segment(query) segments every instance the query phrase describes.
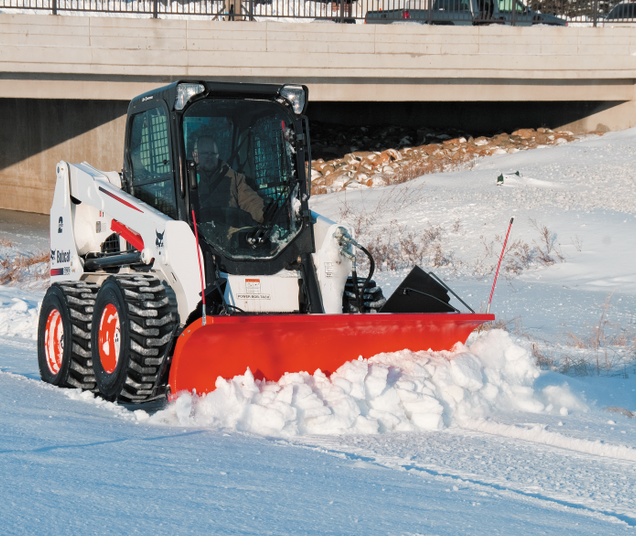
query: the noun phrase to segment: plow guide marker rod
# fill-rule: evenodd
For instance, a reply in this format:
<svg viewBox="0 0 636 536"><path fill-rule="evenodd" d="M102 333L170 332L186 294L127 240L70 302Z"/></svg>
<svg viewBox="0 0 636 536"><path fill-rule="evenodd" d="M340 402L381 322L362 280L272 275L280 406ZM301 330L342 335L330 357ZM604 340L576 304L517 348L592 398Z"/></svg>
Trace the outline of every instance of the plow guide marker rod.
<svg viewBox="0 0 636 536"><path fill-rule="evenodd" d="M486 313L488 314L490 310L491 303L498 275L500 267L503 257L509 236L510 232L514 219L514 217L511 217L508 229L499 260L497 267L492 289L491 291L487 309Z"/></svg>

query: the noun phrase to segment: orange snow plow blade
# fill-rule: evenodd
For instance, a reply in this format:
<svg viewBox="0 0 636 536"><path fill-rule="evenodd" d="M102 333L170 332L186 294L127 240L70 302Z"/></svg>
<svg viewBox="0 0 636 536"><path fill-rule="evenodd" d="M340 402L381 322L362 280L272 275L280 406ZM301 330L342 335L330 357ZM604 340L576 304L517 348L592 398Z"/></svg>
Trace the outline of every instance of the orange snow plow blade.
<svg viewBox="0 0 636 536"><path fill-rule="evenodd" d="M361 357L369 358L379 353L405 350L449 350L457 342L465 342L469 334L481 324L495 320L492 314L432 313L378 313L374 314L309 315L279 315L207 317L205 326L200 319L187 326L178 338L170 371L169 382L171 393L176 394L181 391L195 391L200 394L213 391L219 376L227 379L244 374L248 366L256 378L277 381L287 372L315 372L318 368L328 376L346 362Z"/></svg>

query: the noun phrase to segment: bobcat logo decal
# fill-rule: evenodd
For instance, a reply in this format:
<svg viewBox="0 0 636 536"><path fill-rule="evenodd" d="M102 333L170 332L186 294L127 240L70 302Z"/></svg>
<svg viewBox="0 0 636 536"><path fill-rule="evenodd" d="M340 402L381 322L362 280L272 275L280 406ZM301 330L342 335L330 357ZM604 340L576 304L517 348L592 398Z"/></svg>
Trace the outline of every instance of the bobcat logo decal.
<svg viewBox="0 0 636 536"><path fill-rule="evenodd" d="M160 232L156 231L156 247L159 248L163 247L163 237L165 233L165 231L162 233L158 233Z"/></svg>

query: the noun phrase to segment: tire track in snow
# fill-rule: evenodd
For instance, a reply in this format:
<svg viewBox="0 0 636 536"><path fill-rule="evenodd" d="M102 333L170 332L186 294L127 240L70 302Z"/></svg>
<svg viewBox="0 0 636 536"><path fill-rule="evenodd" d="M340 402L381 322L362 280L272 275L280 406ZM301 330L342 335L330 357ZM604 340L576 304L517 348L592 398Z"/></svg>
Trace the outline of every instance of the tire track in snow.
<svg viewBox="0 0 636 536"><path fill-rule="evenodd" d="M334 438L307 436L302 440L293 440L290 444L317 450L341 458L419 475L447 480L451 486L469 486L481 493L494 493L516 500L529 501L549 508L566 509L609 522L636 527L636 517L634 513L634 468L631 461L597 454L567 450L547 443L534 446L510 436L458 429L420 434L397 434L392 437L365 437L357 436Z"/></svg>
<svg viewBox="0 0 636 536"><path fill-rule="evenodd" d="M407 471L423 472L432 476L436 476L453 479L461 482L489 488L509 497L520 496L537 500L543 503L549 503L576 510L595 517L610 518L608 521L613 521L611 517L632 527L636 527L636 517L632 517L627 515L612 511L592 509L584 505L539 493L535 493L503 486L495 482L489 482L485 480L442 473L438 471L413 464L401 464L399 467Z"/></svg>
<svg viewBox="0 0 636 536"><path fill-rule="evenodd" d="M600 442L568 437L564 435L547 431L539 426L531 428L522 428L505 424L483 420L465 421L459 424L460 428L484 433L501 437L507 437L542 444L586 454L628 461L636 461L636 449L618 445L613 445Z"/></svg>

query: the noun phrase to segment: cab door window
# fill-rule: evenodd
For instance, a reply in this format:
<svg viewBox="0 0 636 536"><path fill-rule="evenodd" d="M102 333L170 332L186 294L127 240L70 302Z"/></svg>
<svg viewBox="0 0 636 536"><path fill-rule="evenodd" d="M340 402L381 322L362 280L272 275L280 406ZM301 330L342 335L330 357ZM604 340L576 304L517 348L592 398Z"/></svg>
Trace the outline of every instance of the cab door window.
<svg viewBox="0 0 636 536"><path fill-rule="evenodd" d="M154 108L137 114L133 117L130 138L130 157L133 195L143 201L169 216L175 218L177 213L169 133L167 112L162 108Z"/></svg>

